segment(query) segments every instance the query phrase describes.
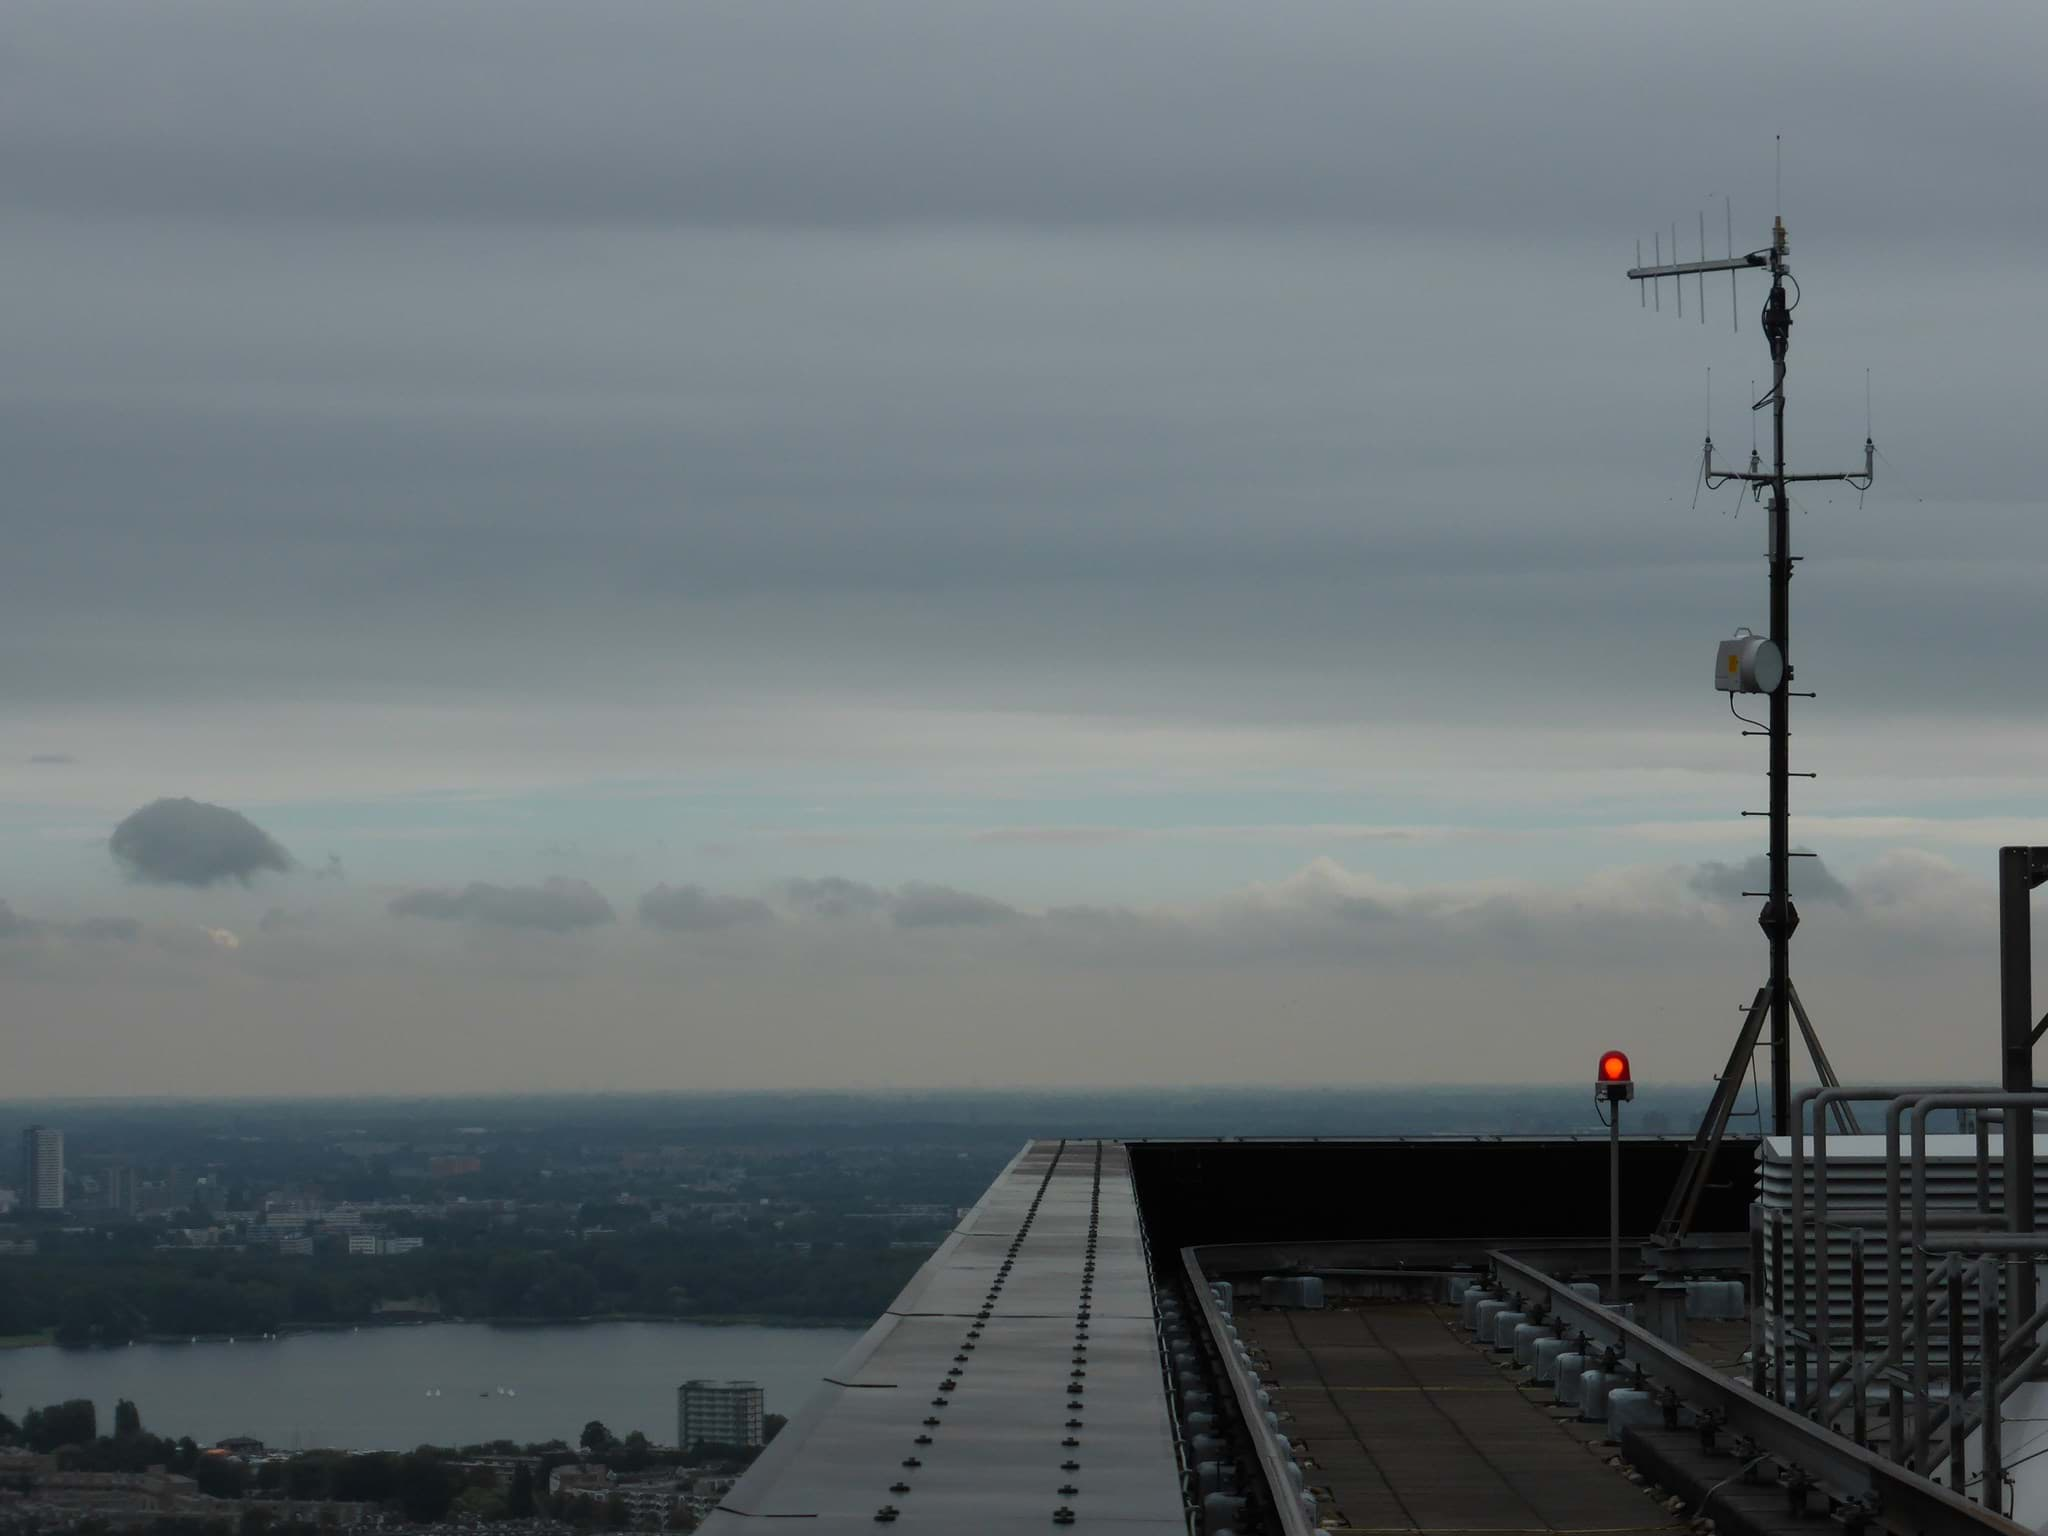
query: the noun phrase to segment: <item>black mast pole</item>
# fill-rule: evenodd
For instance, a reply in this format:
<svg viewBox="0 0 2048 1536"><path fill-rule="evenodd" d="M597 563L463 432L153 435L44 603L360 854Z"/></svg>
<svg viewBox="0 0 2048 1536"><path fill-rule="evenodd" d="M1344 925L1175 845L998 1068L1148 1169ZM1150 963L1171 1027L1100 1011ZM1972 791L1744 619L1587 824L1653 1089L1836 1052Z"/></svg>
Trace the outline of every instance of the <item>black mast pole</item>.
<svg viewBox="0 0 2048 1536"><path fill-rule="evenodd" d="M1786 480L1785 415L1785 373L1791 318L1785 295L1784 236L1782 223L1775 225L1770 258L1772 285L1764 314L1764 326L1773 361L1773 460L1769 559L1771 636L1784 659L1783 677L1769 699L1769 895L1759 921L1770 942L1770 1048L1773 1132L1781 1136L1798 1132L1791 1122L1791 989L1788 946L1799 919L1789 894L1789 699L1794 670L1789 645L1789 588L1793 564L1789 546L1789 498Z"/></svg>

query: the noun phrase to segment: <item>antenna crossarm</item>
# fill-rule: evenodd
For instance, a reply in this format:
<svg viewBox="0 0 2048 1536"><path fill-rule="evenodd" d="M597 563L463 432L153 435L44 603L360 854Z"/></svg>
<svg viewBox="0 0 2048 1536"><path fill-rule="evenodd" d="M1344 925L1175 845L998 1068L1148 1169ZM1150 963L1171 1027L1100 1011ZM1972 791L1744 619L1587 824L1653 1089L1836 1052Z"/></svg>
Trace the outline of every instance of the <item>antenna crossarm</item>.
<svg viewBox="0 0 2048 1536"><path fill-rule="evenodd" d="M1756 252L1742 257L1629 268L1627 275L1630 279L1647 280L1667 277L1762 268L1768 265L1767 252Z"/></svg>
<svg viewBox="0 0 2048 1536"><path fill-rule="evenodd" d="M1801 482L1841 482L1861 490L1868 489L1874 482L1874 443L1866 439L1866 465L1858 471L1790 473L1779 475L1769 471L1716 470L1712 465L1710 443L1705 468L1705 477L1710 490L1732 481L1756 485Z"/></svg>
<svg viewBox="0 0 2048 1536"><path fill-rule="evenodd" d="M1855 483L1868 479L1865 471L1822 473L1787 473L1781 477L1768 472L1715 471L1710 471L1717 482L1736 481L1770 484L1781 478L1787 482L1809 482L1834 481Z"/></svg>

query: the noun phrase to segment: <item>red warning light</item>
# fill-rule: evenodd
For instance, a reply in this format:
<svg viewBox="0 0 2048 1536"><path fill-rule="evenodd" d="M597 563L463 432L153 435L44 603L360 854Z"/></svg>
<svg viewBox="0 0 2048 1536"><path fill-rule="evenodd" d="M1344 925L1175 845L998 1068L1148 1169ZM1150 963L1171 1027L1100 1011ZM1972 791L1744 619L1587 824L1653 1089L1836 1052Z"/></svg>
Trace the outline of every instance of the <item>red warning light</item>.
<svg viewBox="0 0 2048 1536"><path fill-rule="evenodd" d="M1633 1084L1631 1066L1627 1053L1617 1050L1610 1050L1603 1053L1598 1062L1596 1084L1599 1096L1610 1101L1633 1098Z"/></svg>
<svg viewBox="0 0 2048 1536"><path fill-rule="evenodd" d="M1629 1080L1631 1076L1629 1060L1625 1053L1618 1051L1608 1051L1600 1058L1599 1071L1603 1080L1617 1082Z"/></svg>

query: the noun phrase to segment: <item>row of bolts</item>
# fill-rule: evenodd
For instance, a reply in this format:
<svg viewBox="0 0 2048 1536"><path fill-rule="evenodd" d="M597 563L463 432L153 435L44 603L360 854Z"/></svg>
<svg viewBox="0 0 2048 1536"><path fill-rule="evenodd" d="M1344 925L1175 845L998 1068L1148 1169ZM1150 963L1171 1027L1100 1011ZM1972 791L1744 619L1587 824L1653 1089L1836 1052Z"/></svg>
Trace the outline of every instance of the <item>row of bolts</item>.
<svg viewBox="0 0 2048 1536"><path fill-rule="evenodd" d="M1082 1407L1101 1208L1102 1145L1096 1142L1093 1168L1090 1215L1077 1309L1066 1408L1072 1416L1065 1421L1061 1447L1068 1453L1059 1468L1070 1475L1081 1466L1071 1453L1082 1444L1077 1434L1085 1425L1078 1415ZM963 1371L978 1343L1067 1147L1061 1140L983 1302L965 1336L931 1406L940 1410L952 1405L948 1394L957 1390ZM936 1412L923 1419L923 1432L913 1438L915 1447L930 1447L942 1420ZM1053 1509L1052 1520L1057 1525L1072 1525L1077 1517L1072 1507L1064 1503ZM872 1517L879 1523L892 1523L900 1513L894 1504L883 1504ZM1056 1490L1062 1500L1074 1497L1080 1492L1070 1479ZM893 1495L909 1494L913 1486L900 1477L889 1489ZM902 1461L903 1468L915 1470L924 1464L915 1452Z"/></svg>

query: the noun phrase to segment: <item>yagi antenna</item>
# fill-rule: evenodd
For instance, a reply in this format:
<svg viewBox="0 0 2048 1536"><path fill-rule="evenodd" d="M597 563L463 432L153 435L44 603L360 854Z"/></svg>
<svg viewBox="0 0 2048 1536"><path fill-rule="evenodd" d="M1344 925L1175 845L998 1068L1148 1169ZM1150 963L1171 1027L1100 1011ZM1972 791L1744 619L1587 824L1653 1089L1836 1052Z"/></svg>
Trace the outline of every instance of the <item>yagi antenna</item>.
<svg viewBox="0 0 2048 1536"><path fill-rule="evenodd" d="M1791 1041L1795 1015L1823 1085L1834 1085L1833 1072L1790 979L1789 943L1799 921L1789 890L1789 817L1789 780L1796 775L1789 768L1789 702L1795 695L1789 641L1789 587L1795 559L1790 550L1791 482L1841 482L1865 491L1874 479L1875 447L1867 429L1864 466L1855 472L1789 473L1785 462L1786 371L1792 316L1798 285L1788 270L1789 242L1781 216L1774 218L1769 245L1740 255L1733 250L1732 199L1723 199L1729 247L1721 259L1706 256L1704 214L1699 217L1700 260L1681 261L1674 223L1670 262L1663 260L1661 232L1653 239L1653 263L1630 269L1627 277L1657 292L1664 277L1675 279L1682 314L1683 277L1693 276L1703 323L1705 275L1727 271L1733 291L1741 271L1767 272L1771 284L1761 320L1772 364L1771 389L1752 409L1771 409L1773 457L1767 468L1753 449L1748 469L1716 468L1711 431L1704 444L1699 478L1709 491L1734 481L1760 500L1769 491L1770 630L1767 637L1741 632L1723 645L1714 676L1720 690L1768 694L1769 761L1769 811L1769 830L1769 892L1759 920L1770 946L1770 977L1747 1018L1658 1230L1666 1238L1683 1235L1734 1102L1768 1015L1774 1135L1801 1134L1791 1114ZM1740 299L1733 299L1738 332Z"/></svg>
<svg viewBox="0 0 2048 1536"><path fill-rule="evenodd" d="M1731 321L1734 331L1741 332L1735 273L1743 269L1768 265L1762 252L1736 258L1733 247L1732 198L1724 197L1727 255L1722 260L1708 257L1704 210L1698 214L1699 261L1680 262L1678 226L1674 220L1669 229L1671 264L1666 264L1663 251L1665 232L1660 230L1653 234L1652 266L1643 267L1641 241L1637 240L1636 265L1628 275L1649 282L1649 292L1642 305L1661 311L1661 278L1668 276L1675 279L1676 314L1683 319L1683 276L1691 275L1696 277L1696 306L1701 325L1707 324L1703 281L1710 272L1729 271L1731 286Z"/></svg>

